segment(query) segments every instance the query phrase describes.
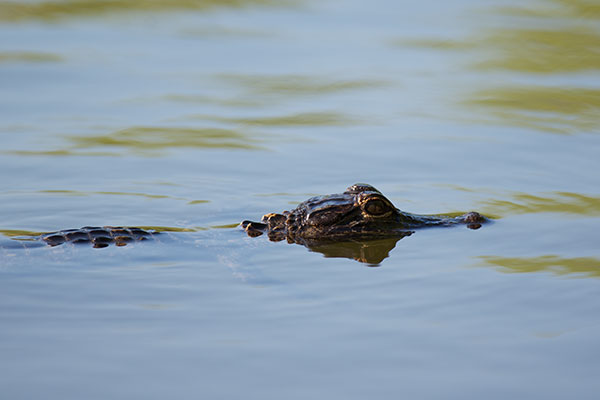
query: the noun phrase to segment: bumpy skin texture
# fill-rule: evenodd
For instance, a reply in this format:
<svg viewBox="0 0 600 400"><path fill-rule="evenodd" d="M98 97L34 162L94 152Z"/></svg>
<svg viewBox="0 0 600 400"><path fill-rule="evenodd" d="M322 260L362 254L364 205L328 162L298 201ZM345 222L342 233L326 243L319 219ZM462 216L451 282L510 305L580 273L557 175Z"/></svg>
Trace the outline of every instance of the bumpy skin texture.
<svg viewBox="0 0 600 400"><path fill-rule="evenodd" d="M251 237L266 233L273 242L287 239L288 242L308 245L323 241L364 240L391 237L403 237L411 234L413 229L431 226L446 226L464 224L471 229L478 229L487 219L477 212L470 212L458 217L443 217L411 214L398 209L379 191L369 184L356 184L347 188L344 193L313 197L300 204L293 210L277 214L273 213L264 215L261 222L243 221L241 225Z"/></svg>
<svg viewBox="0 0 600 400"><path fill-rule="evenodd" d="M131 227L113 227L109 226L101 227L88 227L77 229L71 229L47 233L40 236L42 240L51 246L56 246L67 242L72 243L91 243L94 247L99 248L106 247L111 244L118 246L123 246L130 242L144 240L149 238L158 233L153 231L146 231L139 228Z"/></svg>

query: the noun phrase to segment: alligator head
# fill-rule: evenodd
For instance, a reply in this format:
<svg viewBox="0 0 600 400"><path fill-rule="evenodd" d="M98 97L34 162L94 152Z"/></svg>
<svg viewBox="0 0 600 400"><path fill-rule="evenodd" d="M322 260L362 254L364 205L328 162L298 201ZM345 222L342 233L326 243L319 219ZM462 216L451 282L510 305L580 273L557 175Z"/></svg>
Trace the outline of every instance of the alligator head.
<svg viewBox="0 0 600 400"><path fill-rule="evenodd" d="M430 226L439 226L464 224L471 229L478 229L486 219L478 213L472 212L456 217L447 217L411 214L400 210L376 188L367 184L356 184L347 188L343 193L313 197L299 204L294 210L264 215L261 222L243 221L241 225L250 236L258 236L266 232L270 240L277 241L286 239L290 243L297 243L313 249L335 248L339 252L340 246L331 244L338 242L358 243L360 255L364 253L364 249L370 247L366 241L387 238L395 238L400 239L413 233L413 229ZM346 245L345 254L350 251Z"/></svg>

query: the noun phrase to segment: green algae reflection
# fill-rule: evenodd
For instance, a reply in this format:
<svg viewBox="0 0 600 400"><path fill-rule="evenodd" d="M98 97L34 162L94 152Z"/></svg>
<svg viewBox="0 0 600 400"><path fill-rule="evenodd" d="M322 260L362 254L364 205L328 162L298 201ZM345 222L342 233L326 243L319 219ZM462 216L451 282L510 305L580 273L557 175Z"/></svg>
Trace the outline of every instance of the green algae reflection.
<svg viewBox="0 0 600 400"><path fill-rule="evenodd" d="M308 112L306 113L300 113L277 116L253 117L238 118L232 117L212 117L202 116L202 119L207 119L220 122L232 123L250 126L275 127L296 126L346 126L356 124L357 120L336 112Z"/></svg>
<svg viewBox="0 0 600 400"><path fill-rule="evenodd" d="M526 17L538 17L561 18L569 17L570 18L593 19L600 19L600 3L596 0L546 0L546 4L550 4L554 7L547 7L527 8L523 6L517 7L501 7L500 11L505 14ZM540 3L532 3L537 6Z"/></svg>
<svg viewBox="0 0 600 400"><path fill-rule="evenodd" d="M503 29L492 32L483 42L487 47L495 50L491 59L476 64L476 68L487 69L500 69L541 74L563 72L572 72L590 70L596 70L600 68L600 34L594 30L578 27L568 27L552 29L543 28L537 29Z"/></svg>
<svg viewBox="0 0 600 400"><path fill-rule="evenodd" d="M175 197L170 195L158 194L152 194L136 192L103 191L87 191L67 190L54 189L50 190L39 190L38 193L55 194L69 196L89 196L98 195L121 196L130 196L141 197L149 199L166 199L181 200L188 201L188 204L195 204L208 203L210 200L197 200L189 201L188 199L180 197Z"/></svg>
<svg viewBox="0 0 600 400"><path fill-rule="evenodd" d="M511 273L524 273L547 272L553 273L557 275L569 275L573 274L583 277L587 277L600 278L600 259L593 257L574 257L570 258L553 255L544 255L535 257L513 257L485 256L479 257L486 265L496 267L502 272Z"/></svg>
<svg viewBox="0 0 600 400"><path fill-rule="evenodd" d="M484 108L501 123L553 133L568 134L583 132L596 132L600 127L600 90L568 87L518 86L520 87L502 87L485 89L472 93L471 98L464 102L469 105Z"/></svg>
<svg viewBox="0 0 600 400"><path fill-rule="evenodd" d="M253 108L270 108L284 101L304 100L308 97L322 97L374 89L393 84L382 80L332 76L324 74L307 75L295 74L218 74L213 77L232 88L238 93L228 98L195 94L169 94L162 97L163 101L208 104L230 107ZM316 121L308 124L338 125L347 123L349 118L345 115L336 112L318 111L286 116L274 123L282 121L284 126L290 123L297 126L299 121ZM258 124L263 124L260 120ZM344 122L340 123L343 118Z"/></svg>
<svg viewBox="0 0 600 400"><path fill-rule="evenodd" d="M56 54L51 53L33 52L25 52L13 51L11 52L0 52L0 63L18 62L35 63L46 63L59 62L64 61L62 57Z"/></svg>
<svg viewBox="0 0 600 400"><path fill-rule="evenodd" d="M567 192L556 192L544 196L521 193L516 193L512 195L512 200L489 200L485 202L484 209L490 209L490 214L501 215L507 215L538 213L557 213L590 216L600 216L600 197L590 196L577 193Z"/></svg>
<svg viewBox="0 0 600 400"><path fill-rule="evenodd" d="M523 13L519 15L517 9L513 9L514 14L531 19L531 28L524 29L520 27L509 29L497 29L484 36L480 43L480 48L493 51L488 59L474 64L475 69L509 71L522 75L525 79L529 76L545 76L553 74L573 74L600 70L600 35L597 29L582 24L582 17L593 19L598 17L599 9L597 2L556 0L539 4L538 13L530 13L531 9L521 8ZM594 132L600 128L600 90L560 84L556 85L497 86L474 91L465 104L485 109L500 123L552 133L567 133Z"/></svg>
<svg viewBox="0 0 600 400"><path fill-rule="evenodd" d="M227 129L215 128L189 128L167 127L133 127L114 132L106 135L80 136L72 136L68 138L77 148L113 147L130 149L134 151L159 150L169 148L211 148L234 149L260 149L256 141L247 135L240 132Z"/></svg>
<svg viewBox="0 0 600 400"><path fill-rule="evenodd" d="M225 74L218 77L225 82L249 91L257 95L272 95L292 97L303 96L325 95L354 90L374 88L385 84L379 80L360 79L341 79L323 76L322 77L316 76L285 74L281 75L261 75Z"/></svg>
<svg viewBox="0 0 600 400"><path fill-rule="evenodd" d="M37 236L43 233L43 232L32 231L26 230L4 229L0 229L0 235L2 235L10 238L17 237L32 237Z"/></svg>
<svg viewBox="0 0 600 400"><path fill-rule="evenodd" d="M468 52L471 59L470 64L473 71L492 73L498 72L507 73L514 83L507 83L505 74L496 79L500 84L487 84L468 93L462 102L471 115L483 116L483 123L491 122L544 132L566 134L598 132L600 128L600 89L565 83L565 75L595 74L600 68L600 34L594 21L600 17L600 6L597 0L550 0L529 5L506 8L492 8L487 11L505 15L507 19L503 27L478 32L462 40L448 40L438 39L411 41L396 41L396 44L458 52ZM494 78L488 75L485 82L493 82ZM590 81L584 77L583 82ZM523 84L516 82L531 82Z"/></svg>
<svg viewBox="0 0 600 400"><path fill-rule="evenodd" d="M73 135L64 137L72 145L61 149L39 150L14 150L6 153L27 156L122 156L125 151L141 156L160 156L166 150L177 148L248 150L266 150L261 144L265 140L258 139L249 134L230 129L215 128L147 127L142 126L128 128L105 134L95 135Z"/></svg>
<svg viewBox="0 0 600 400"><path fill-rule="evenodd" d="M292 4L292 0L167 0L70 0L60 1L53 1L29 2L0 1L0 21L11 22L17 22L31 20L39 20L52 21L65 18L84 17L91 17L129 12L163 12L193 10L209 10L215 8L229 7L276 6L283 6Z"/></svg>

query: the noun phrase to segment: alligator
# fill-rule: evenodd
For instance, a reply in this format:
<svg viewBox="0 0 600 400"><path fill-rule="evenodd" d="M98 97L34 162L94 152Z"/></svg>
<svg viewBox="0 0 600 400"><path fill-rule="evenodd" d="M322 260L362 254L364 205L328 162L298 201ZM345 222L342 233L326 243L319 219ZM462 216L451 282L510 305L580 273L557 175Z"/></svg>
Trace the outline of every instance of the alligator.
<svg viewBox="0 0 600 400"><path fill-rule="evenodd" d="M343 193L313 197L299 204L295 209L281 213L270 213L263 216L261 222L243 221L241 225L250 237L255 237L266 233L271 242L285 240L289 243L300 244L327 257L344 257L377 266L388 254L399 240L414 233L414 229L437 226L451 226L463 224L470 229L479 229L488 219L479 213L472 211L455 217L447 216L413 214L399 210L379 190L368 184L357 183L347 188Z"/></svg>
<svg viewBox="0 0 600 400"><path fill-rule="evenodd" d="M437 226L450 226L462 224L471 229L478 229L488 219L476 212L471 212L458 216L417 215L399 210L381 192L371 185L358 183L347 188L343 193L313 197L301 203L293 210L280 213L270 213L263 216L261 222L243 221L240 225L251 238L266 233L270 241L284 241L299 244L328 256L353 258L363 262L376 264L386 257L397 241L414 233L414 229ZM66 243L89 243L99 249L110 245L123 246L131 242L154 238L160 231L133 227L87 226L79 229L71 229L45 233L33 239L51 246L56 246Z"/></svg>
<svg viewBox="0 0 600 400"><path fill-rule="evenodd" d="M381 192L371 185L358 183L348 187L344 193L313 197L299 204L294 210L281 213L270 213L263 216L261 222L243 221L241 225L249 236L258 236L266 232L270 240L279 241L286 239L291 243L302 243L320 241L342 241L350 239L377 239L398 236L402 237L414 232L412 229L435 226L447 226L464 224L471 229L478 229L488 219L476 212L470 212L456 217L414 214L398 210Z"/></svg>

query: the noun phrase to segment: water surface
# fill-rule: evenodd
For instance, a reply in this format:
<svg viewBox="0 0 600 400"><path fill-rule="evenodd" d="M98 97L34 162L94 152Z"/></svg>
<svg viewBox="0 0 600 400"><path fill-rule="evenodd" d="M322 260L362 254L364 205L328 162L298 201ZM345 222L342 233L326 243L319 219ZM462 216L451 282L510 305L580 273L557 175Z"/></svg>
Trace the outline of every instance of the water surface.
<svg viewBox="0 0 600 400"><path fill-rule="evenodd" d="M0 2L0 208L0 383L8 399L174 397L290 399L321 398L495 398L593 399L599 389L600 254L598 250L600 119L600 54L599 9L594 1L462 1L458 2L352 1L36 1ZM346 245L310 251L303 246L247 237L237 222L292 208L312 195L338 193L357 181L373 184L404 211L448 215L477 209L494 220L477 231L462 227L421 230L398 241L377 243L390 256L376 263L362 263L349 255ZM24 247L14 238L89 225L142 226L167 230L158 240L99 249L86 246Z"/></svg>

